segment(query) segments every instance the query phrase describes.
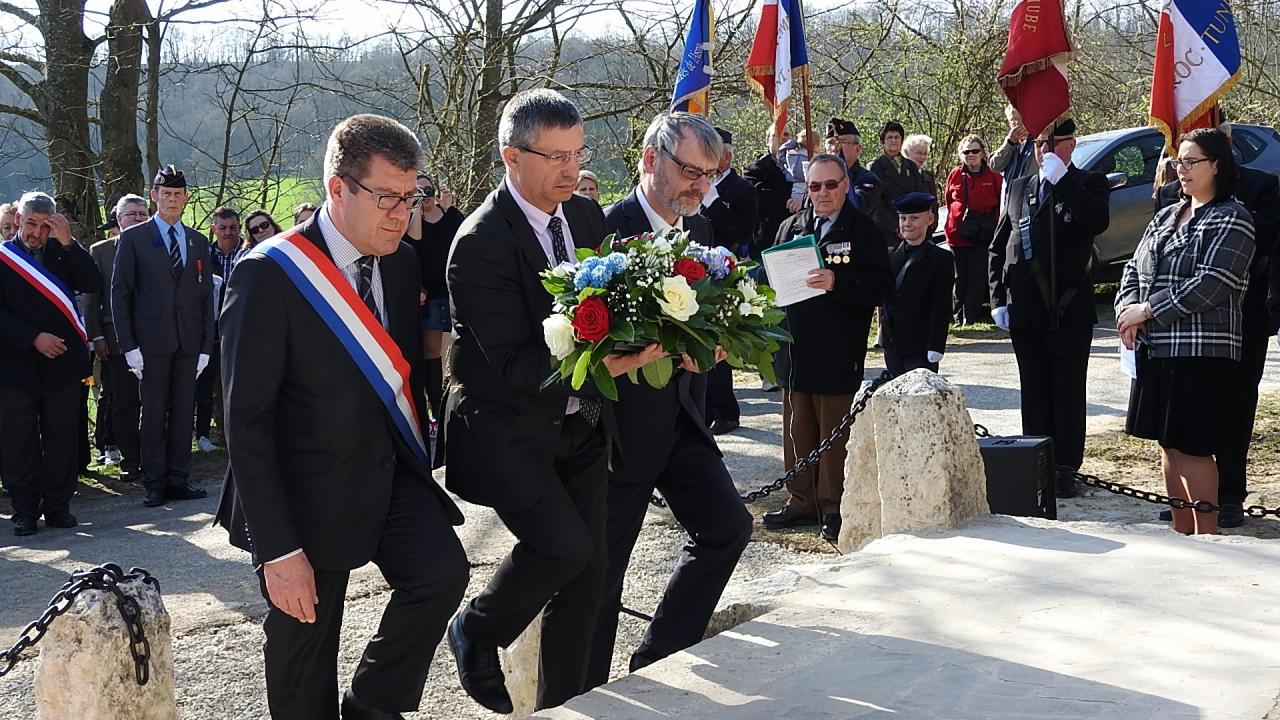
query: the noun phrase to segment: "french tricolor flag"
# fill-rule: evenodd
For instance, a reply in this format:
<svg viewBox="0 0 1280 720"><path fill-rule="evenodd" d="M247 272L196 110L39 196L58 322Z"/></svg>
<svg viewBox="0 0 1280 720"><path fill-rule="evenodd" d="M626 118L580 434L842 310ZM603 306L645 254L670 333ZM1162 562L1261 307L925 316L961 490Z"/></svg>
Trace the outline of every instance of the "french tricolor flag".
<svg viewBox="0 0 1280 720"><path fill-rule="evenodd" d="M1151 124L1166 136L1166 154L1173 155L1176 151L1174 144L1178 136L1191 129L1216 125L1211 112L1221 98L1237 81L1241 72L1241 51L1231 6L1226 0L1166 0L1160 16L1155 55L1152 93L1149 115Z"/></svg>
<svg viewBox="0 0 1280 720"><path fill-rule="evenodd" d="M807 74L808 59L803 27L803 20L798 0L764 0L761 16L746 65L746 78L750 87L761 95L772 111L776 132L780 133L787 120L787 112L797 76L803 84Z"/></svg>

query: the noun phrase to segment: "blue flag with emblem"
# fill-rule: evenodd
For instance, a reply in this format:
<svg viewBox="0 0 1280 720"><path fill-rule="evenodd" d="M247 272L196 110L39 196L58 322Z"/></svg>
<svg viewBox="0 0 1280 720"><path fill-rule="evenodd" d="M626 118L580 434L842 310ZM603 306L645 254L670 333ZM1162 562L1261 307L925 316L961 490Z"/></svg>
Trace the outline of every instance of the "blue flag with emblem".
<svg viewBox="0 0 1280 720"><path fill-rule="evenodd" d="M671 111L684 111L705 115L709 114L709 92L713 73L712 64L712 50L714 42L714 19L710 0L696 0L683 52L676 76L676 82L671 107Z"/></svg>

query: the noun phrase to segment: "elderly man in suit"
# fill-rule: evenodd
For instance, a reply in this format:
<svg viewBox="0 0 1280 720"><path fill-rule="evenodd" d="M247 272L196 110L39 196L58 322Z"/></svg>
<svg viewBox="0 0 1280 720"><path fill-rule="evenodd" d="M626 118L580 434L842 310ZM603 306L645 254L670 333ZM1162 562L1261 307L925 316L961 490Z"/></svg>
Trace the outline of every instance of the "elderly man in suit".
<svg viewBox="0 0 1280 720"><path fill-rule="evenodd" d="M120 348L112 316L110 291L119 234L92 245L89 251L102 279L102 290L84 293L81 297L86 327L102 369L103 394L109 397L109 417L100 417L98 421L110 423L116 446L120 454L119 478L130 483L141 478L141 468L139 438L139 417L140 411L138 378L131 372ZM149 219L146 199L136 194L126 194L117 201L114 214L120 233Z"/></svg>
<svg viewBox="0 0 1280 720"><path fill-rule="evenodd" d="M935 197L929 193L908 193L893 202L899 214L899 234L903 240L890 253L890 270L895 280L894 298L882 306L881 314L884 324L884 355L887 369L895 376L923 367L937 373L944 352L951 318L950 305L955 274L954 259L951 253L928 241L931 225L937 221L934 211Z"/></svg>
<svg viewBox="0 0 1280 720"><path fill-rule="evenodd" d="M691 358L684 357L681 369L662 390L619 378L616 410L622 456L609 474L607 539L609 555L604 604L597 623L588 680L592 687L607 682L613 654L625 572L644 520L651 493L658 488L689 537L642 641L631 656L629 666L634 671L700 641L724 587L750 537L752 523L702 417L702 397L708 381ZM606 228L624 238L651 231L687 230L695 243L713 245L714 229L697 211L719 170L721 135L699 116L676 112L659 114L646 131L640 165L640 184L627 197L605 210Z"/></svg>
<svg viewBox="0 0 1280 720"><path fill-rule="evenodd" d="M183 224L181 217L189 198L185 176L171 165L157 171L150 194L157 211L153 218L122 233L118 241L111 288L112 319L121 350L130 369L141 379L141 458L146 494L143 505L156 508L169 500L186 500L206 497L206 491L189 483L196 380L209 361L214 342L213 283L208 241L201 233Z"/></svg>
<svg viewBox="0 0 1280 720"><path fill-rule="evenodd" d="M447 485L464 500L492 507L518 541L484 589L449 624L448 639L464 690L481 705L499 714L513 711L498 660L497 647L509 645L542 612L541 676L537 707L553 707L584 691L591 632L600 606L605 567L605 492L612 419L610 408L592 393L571 394L563 382L543 387L553 368L541 325L552 311L552 298L541 285L539 273L556 265L575 262L575 248L596 248L605 236L603 212L594 201L574 195L580 164L589 157L578 108L554 90L533 90L516 94L503 108L498 139L507 175L459 229L450 253L447 274L453 324L452 382L446 402ZM655 343L636 355L610 355L603 361L615 378L665 354Z"/></svg>
<svg viewBox="0 0 1280 720"><path fill-rule="evenodd" d="M54 200L43 192L28 192L20 199L15 219L17 236L0 246L0 392L0 455L5 485L12 498L14 535L25 536L36 533L38 518L43 514L47 527L68 528L78 525L70 510L70 501L75 490L76 430L82 382L91 371L86 332L76 307L73 293L98 291L101 280L87 251L74 240L68 220L56 211Z"/></svg>
<svg viewBox="0 0 1280 720"><path fill-rule="evenodd" d="M1070 163L1077 129L1073 120L1066 119L1045 129L1035 140L1035 157L1039 171L1013 181L1006 208L991 245L990 270L992 316L997 325L1009 331L1018 365L1023 434L1053 437L1056 496L1071 497L1078 493L1073 473L1082 465L1086 415L1086 381L1090 350L1097 313L1093 298L1092 258L1095 238L1109 226L1110 191L1105 175L1081 170ZM1051 245L1051 222L1056 239Z"/></svg>
<svg viewBox="0 0 1280 720"><path fill-rule="evenodd" d="M401 241L412 209L422 200L414 181L423 153L412 132L392 119L360 114L340 122L330 136L323 163L327 202L300 226L256 246L240 260L231 274L222 315L222 373L230 466L218 514L234 545L251 551L269 608L264 624L267 696L273 718L338 719L337 652L349 571L373 561L393 590L376 632L365 649L341 704L342 720L384 720L418 708L433 654L465 590L470 568L452 526L463 522L460 512L431 476L429 452L418 423L425 413L420 345L419 272L415 251Z"/></svg>

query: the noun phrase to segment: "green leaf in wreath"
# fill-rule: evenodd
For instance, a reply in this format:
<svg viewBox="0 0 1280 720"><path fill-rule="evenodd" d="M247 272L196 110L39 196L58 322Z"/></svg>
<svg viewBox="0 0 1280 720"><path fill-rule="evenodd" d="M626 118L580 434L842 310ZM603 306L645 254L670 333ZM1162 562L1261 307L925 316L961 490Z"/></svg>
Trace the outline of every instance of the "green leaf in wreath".
<svg viewBox="0 0 1280 720"><path fill-rule="evenodd" d="M590 348L583 351L576 361L573 371L572 378L572 388L575 390L580 390L585 382L586 377L592 360L592 353Z"/></svg>
<svg viewBox="0 0 1280 720"><path fill-rule="evenodd" d="M674 364L669 358L664 358L648 363L641 368L641 372L646 382L652 387L656 389L660 389L666 386L672 377L674 370Z"/></svg>
<svg viewBox="0 0 1280 720"><path fill-rule="evenodd" d="M628 342L634 341L636 335L635 326L629 321L623 320L616 323L610 332L610 338L617 341Z"/></svg>
<svg viewBox="0 0 1280 720"><path fill-rule="evenodd" d="M613 401L618 401L618 393L615 380L610 374L606 365L602 362L595 364L592 368L591 373L597 389L607 398Z"/></svg>

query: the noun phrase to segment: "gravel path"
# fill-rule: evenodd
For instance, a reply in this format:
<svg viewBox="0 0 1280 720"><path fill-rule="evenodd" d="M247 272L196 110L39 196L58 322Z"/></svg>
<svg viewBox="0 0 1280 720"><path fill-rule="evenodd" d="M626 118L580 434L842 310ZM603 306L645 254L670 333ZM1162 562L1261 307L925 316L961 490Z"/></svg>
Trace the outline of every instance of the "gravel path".
<svg viewBox="0 0 1280 720"><path fill-rule="evenodd" d="M146 567L160 578L173 623L179 705L184 718L217 720L266 717L262 682L260 618L265 608L245 555L227 545L223 531L209 527L216 497L151 511L140 506L141 489L111 483L82 488L74 508L83 523L75 532L41 530L35 537L0 548L0 643L10 642L27 622L35 618L72 569L103 562ZM973 419L999 435L1019 432L1016 365L1007 338L987 332L987 337L957 338L942 363L942 373L964 389ZM742 375L738 383L744 428L721 438L727 464L741 490L755 489L781 473L780 394L762 392ZM651 512L634 554L624 597L628 606L647 612L654 608L684 537L667 512ZM1091 432L1114 429L1123 417L1129 388L1118 367L1115 336L1104 319L1095 335L1089 386L1089 427ZM810 531L775 534L758 530L733 578L736 583L772 573L786 565L819 562L833 551ZM366 567L353 574L345 616L340 664L342 678L348 677L387 600L387 590L375 568ZM490 510L467 505L467 523L459 531L474 566L468 598L481 588L513 541ZM457 683L452 657L442 649L435 658L418 718L493 718L465 697ZM1151 521L1153 506L1092 492L1059 505L1062 519ZM36 662L26 661L0 682L0 719L34 719L32 681ZM623 616L613 671L619 676L644 627L640 621ZM201 456L196 477L216 495L224 456ZM1280 352L1272 346L1263 388L1280 388ZM754 515L781 506L785 492L751 506ZM0 542L12 542L6 526Z"/></svg>

